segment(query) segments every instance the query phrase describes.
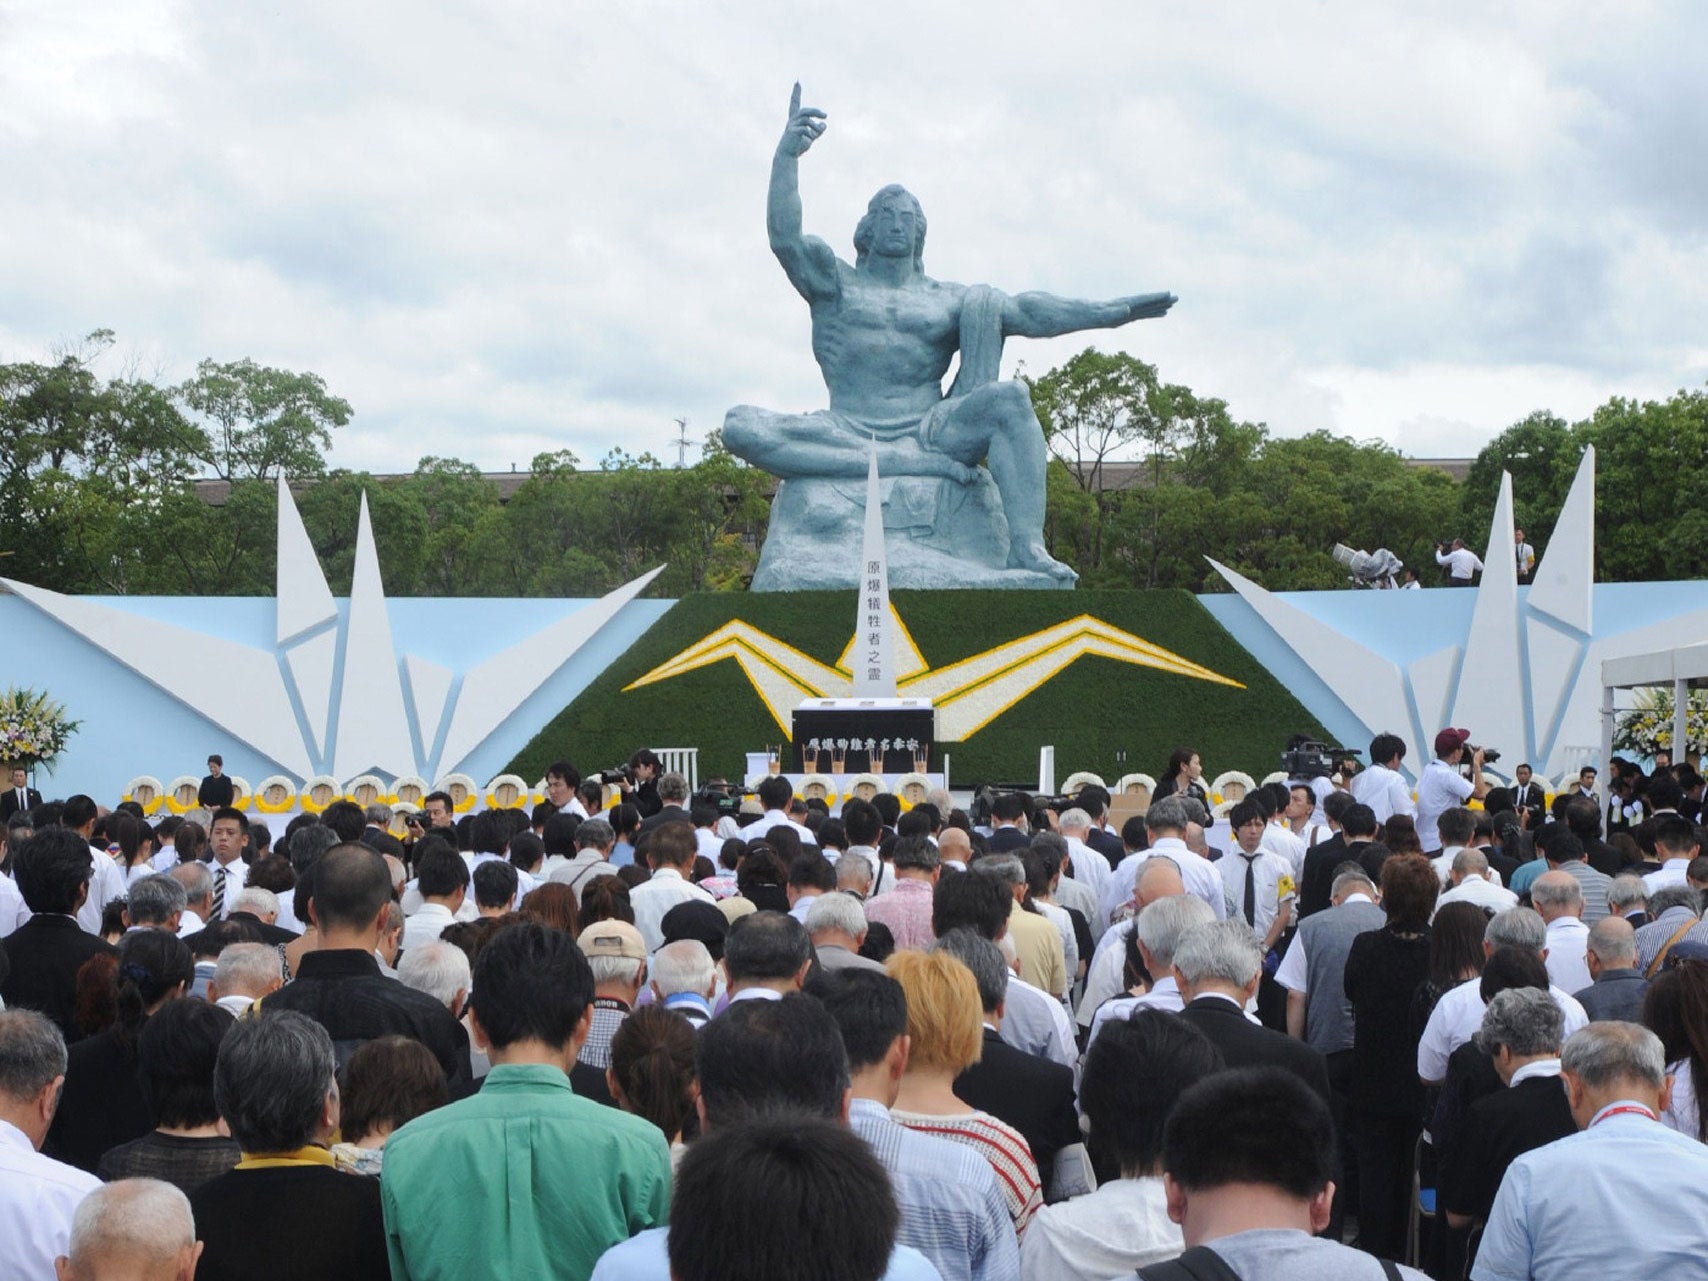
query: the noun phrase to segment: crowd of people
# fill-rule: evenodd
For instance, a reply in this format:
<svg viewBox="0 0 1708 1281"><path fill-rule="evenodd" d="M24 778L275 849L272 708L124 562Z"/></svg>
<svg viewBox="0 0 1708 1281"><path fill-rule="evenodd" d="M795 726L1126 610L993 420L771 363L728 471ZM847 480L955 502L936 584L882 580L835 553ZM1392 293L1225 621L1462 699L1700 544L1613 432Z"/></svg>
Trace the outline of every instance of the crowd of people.
<svg viewBox="0 0 1708 1281"><path fill-rule="evenodd" d="M1514 786L1495 786L1463 730L1443 730L1412 787L1399 738L1379 735L1363 772L1264 785L1212 818L1196 751L1177 751L1147 812L1114 828L1103 788L1065 798L847 799L835 815L773 776L741 816L691 794L685 778L643 767L628 800L609 809L568 761L550 767L545 805L460 815L436 792L408 841L391 836L387 808L340 801L273 836L228 804L154 823L136 807L11 791L0 870L0 1278L597 1278L910 1280L1508 1278L1702 1274L1708 1239L1708 928L1699 775L1684 763L1645 774L1621 760L1604 803L1590 781L1547 802L1521 766Z"/></svg>

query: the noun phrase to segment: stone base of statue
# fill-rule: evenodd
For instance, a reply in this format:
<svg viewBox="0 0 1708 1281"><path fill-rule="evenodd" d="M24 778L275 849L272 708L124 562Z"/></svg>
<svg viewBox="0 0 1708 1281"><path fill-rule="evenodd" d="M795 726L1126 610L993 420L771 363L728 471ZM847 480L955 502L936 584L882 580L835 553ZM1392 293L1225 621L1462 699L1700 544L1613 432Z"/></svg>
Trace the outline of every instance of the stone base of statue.
<svg viewBox="0 0 1708 1281"><path fill-rule="evenodd" d="M936 477L897 477L880 480L891 589L955 589L978 588L1071 590L1074 582L1037 571L1007 567L998 551L1009 546L1009 530L996 486L988 471L980 467L971 483ZM863 478L805 478L781 482L772 503L769 528L751 590L764 592L857 588L860 566L853 552L861 546L867 486Z"/></svg>

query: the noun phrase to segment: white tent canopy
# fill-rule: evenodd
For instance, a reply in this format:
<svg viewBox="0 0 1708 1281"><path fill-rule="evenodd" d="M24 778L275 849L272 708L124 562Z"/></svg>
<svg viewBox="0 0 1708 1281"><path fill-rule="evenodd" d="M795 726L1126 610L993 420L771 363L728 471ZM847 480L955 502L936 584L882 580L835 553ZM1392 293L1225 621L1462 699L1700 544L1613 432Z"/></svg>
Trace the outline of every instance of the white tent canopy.
<svg viewBox="0 0 1708 1281"><path fill-rule="evenodd" d="M1616 690L1635 687L1668 685L1672 686L1674 716L1671 742L1675 761L1683 759L1688 710L1688 692L1693 687L1708 686L1708 641L1687 646L1604 660L1601 666L1602 685L1600 767L1604 769L1611 758L1614 729L1614 695Z"/></svg>

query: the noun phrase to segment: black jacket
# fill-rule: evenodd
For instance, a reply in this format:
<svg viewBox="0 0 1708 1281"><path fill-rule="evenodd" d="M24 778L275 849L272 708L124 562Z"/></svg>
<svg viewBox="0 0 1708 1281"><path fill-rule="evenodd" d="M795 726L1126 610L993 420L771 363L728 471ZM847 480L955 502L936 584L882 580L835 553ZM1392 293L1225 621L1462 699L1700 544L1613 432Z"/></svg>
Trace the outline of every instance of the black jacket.
<svg viewBox="0 0 1708 1281"><path fill-rule="evenodd" d="M1080 1141L1071 1068L1015 1048L1002 1041L998 1033L985 1028L981 1060L964 1071L955 1081L954 1091L961 1100L1011 1125L1026 1138L1043 1179L1048 1182L1056 1153L1064 1147Z"/></svg>
<svg viewBox="0 0 1708 1281"><path fill-rule="evenodd" d="M302 957L295 980L263 999L262 1011L295 1010L322 1024L335 1044L340 1065L364 1042L393 1033L421 1040L439 1061L454 1096L471 1077L468 1034L442 1003L383 975L373 954L353 949L308 952Z"/></svg>
<svg viewBox="0 0 1708 1281"><path fill-rule="evenodd" d="M1242 1010L1230 1001L1216 996L1200 996L1185 1007L1180 1017L1197 1027L1219 1048L1227 1068L1277 1066L1293 1072L1328 1102L1329 1087L1325 1061L1319 1052L1302 1042L1248 1020Z"/></svg>
<svg viewBox="0 0 1708 1281"><path fill-rule="evenodd" d="M1307 850L1302 870L1299 894L1299 913L1301 918L1326 910L1331 906L1331 893L1335 868L1350 857L1347 850L1344 834L1337 832Z"/></svg>
<svg viewBox="0 0 1708 1281"><path fill-rule="evenodd" d="M20 807L17 791L9 787L0 796L0 821L8 820L19 812L28 812L42 805L42 795L34 788L25 788L25 803Z"/></svg>
<svg viewBox="0 0 1708 1281"><path fill-rule="evenodd" d="M85 932L73 917L61 915L37 915L0 942L11 968L0 985L0 996L8 1008L32 1008L50 1017L59 1027L69 1043L81 1035L74 1021L76 971L92 956L115 953L115 949L99 937Z"/></svg>

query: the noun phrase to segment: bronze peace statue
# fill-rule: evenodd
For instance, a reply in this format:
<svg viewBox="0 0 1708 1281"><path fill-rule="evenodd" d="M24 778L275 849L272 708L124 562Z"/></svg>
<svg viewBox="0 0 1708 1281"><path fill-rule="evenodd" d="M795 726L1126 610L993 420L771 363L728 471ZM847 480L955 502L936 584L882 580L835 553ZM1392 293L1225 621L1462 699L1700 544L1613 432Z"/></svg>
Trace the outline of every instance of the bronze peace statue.
<svg viewBox="0 0 1708 1281"><path fill-rule="evenodd" d="M875 193L854 233L855 262L841 261L823 239L803 233L797 161L826 130L825 112L800 105L800 85L794 85L786 127L773 157L767 215L770 248L811 310L813 352L830 393L829 409L798 414L737 405L726 416L722 439L735 455L781 478L753 590L764 591L851 587L856 584L869 455L876 442L891 586L905 588L1069 588L1077 576L1046 552L1043 540L1046 446L1025 385L998 379L1003 341L1010 336L1049 337L1164 315L1177 299L1166 291L1091 303L1034 291L1009 296L991 287L934 280L923 271L926 218L917 198L897 184ZM941 383L958 351L960 368L946 395Z"/></svg>

